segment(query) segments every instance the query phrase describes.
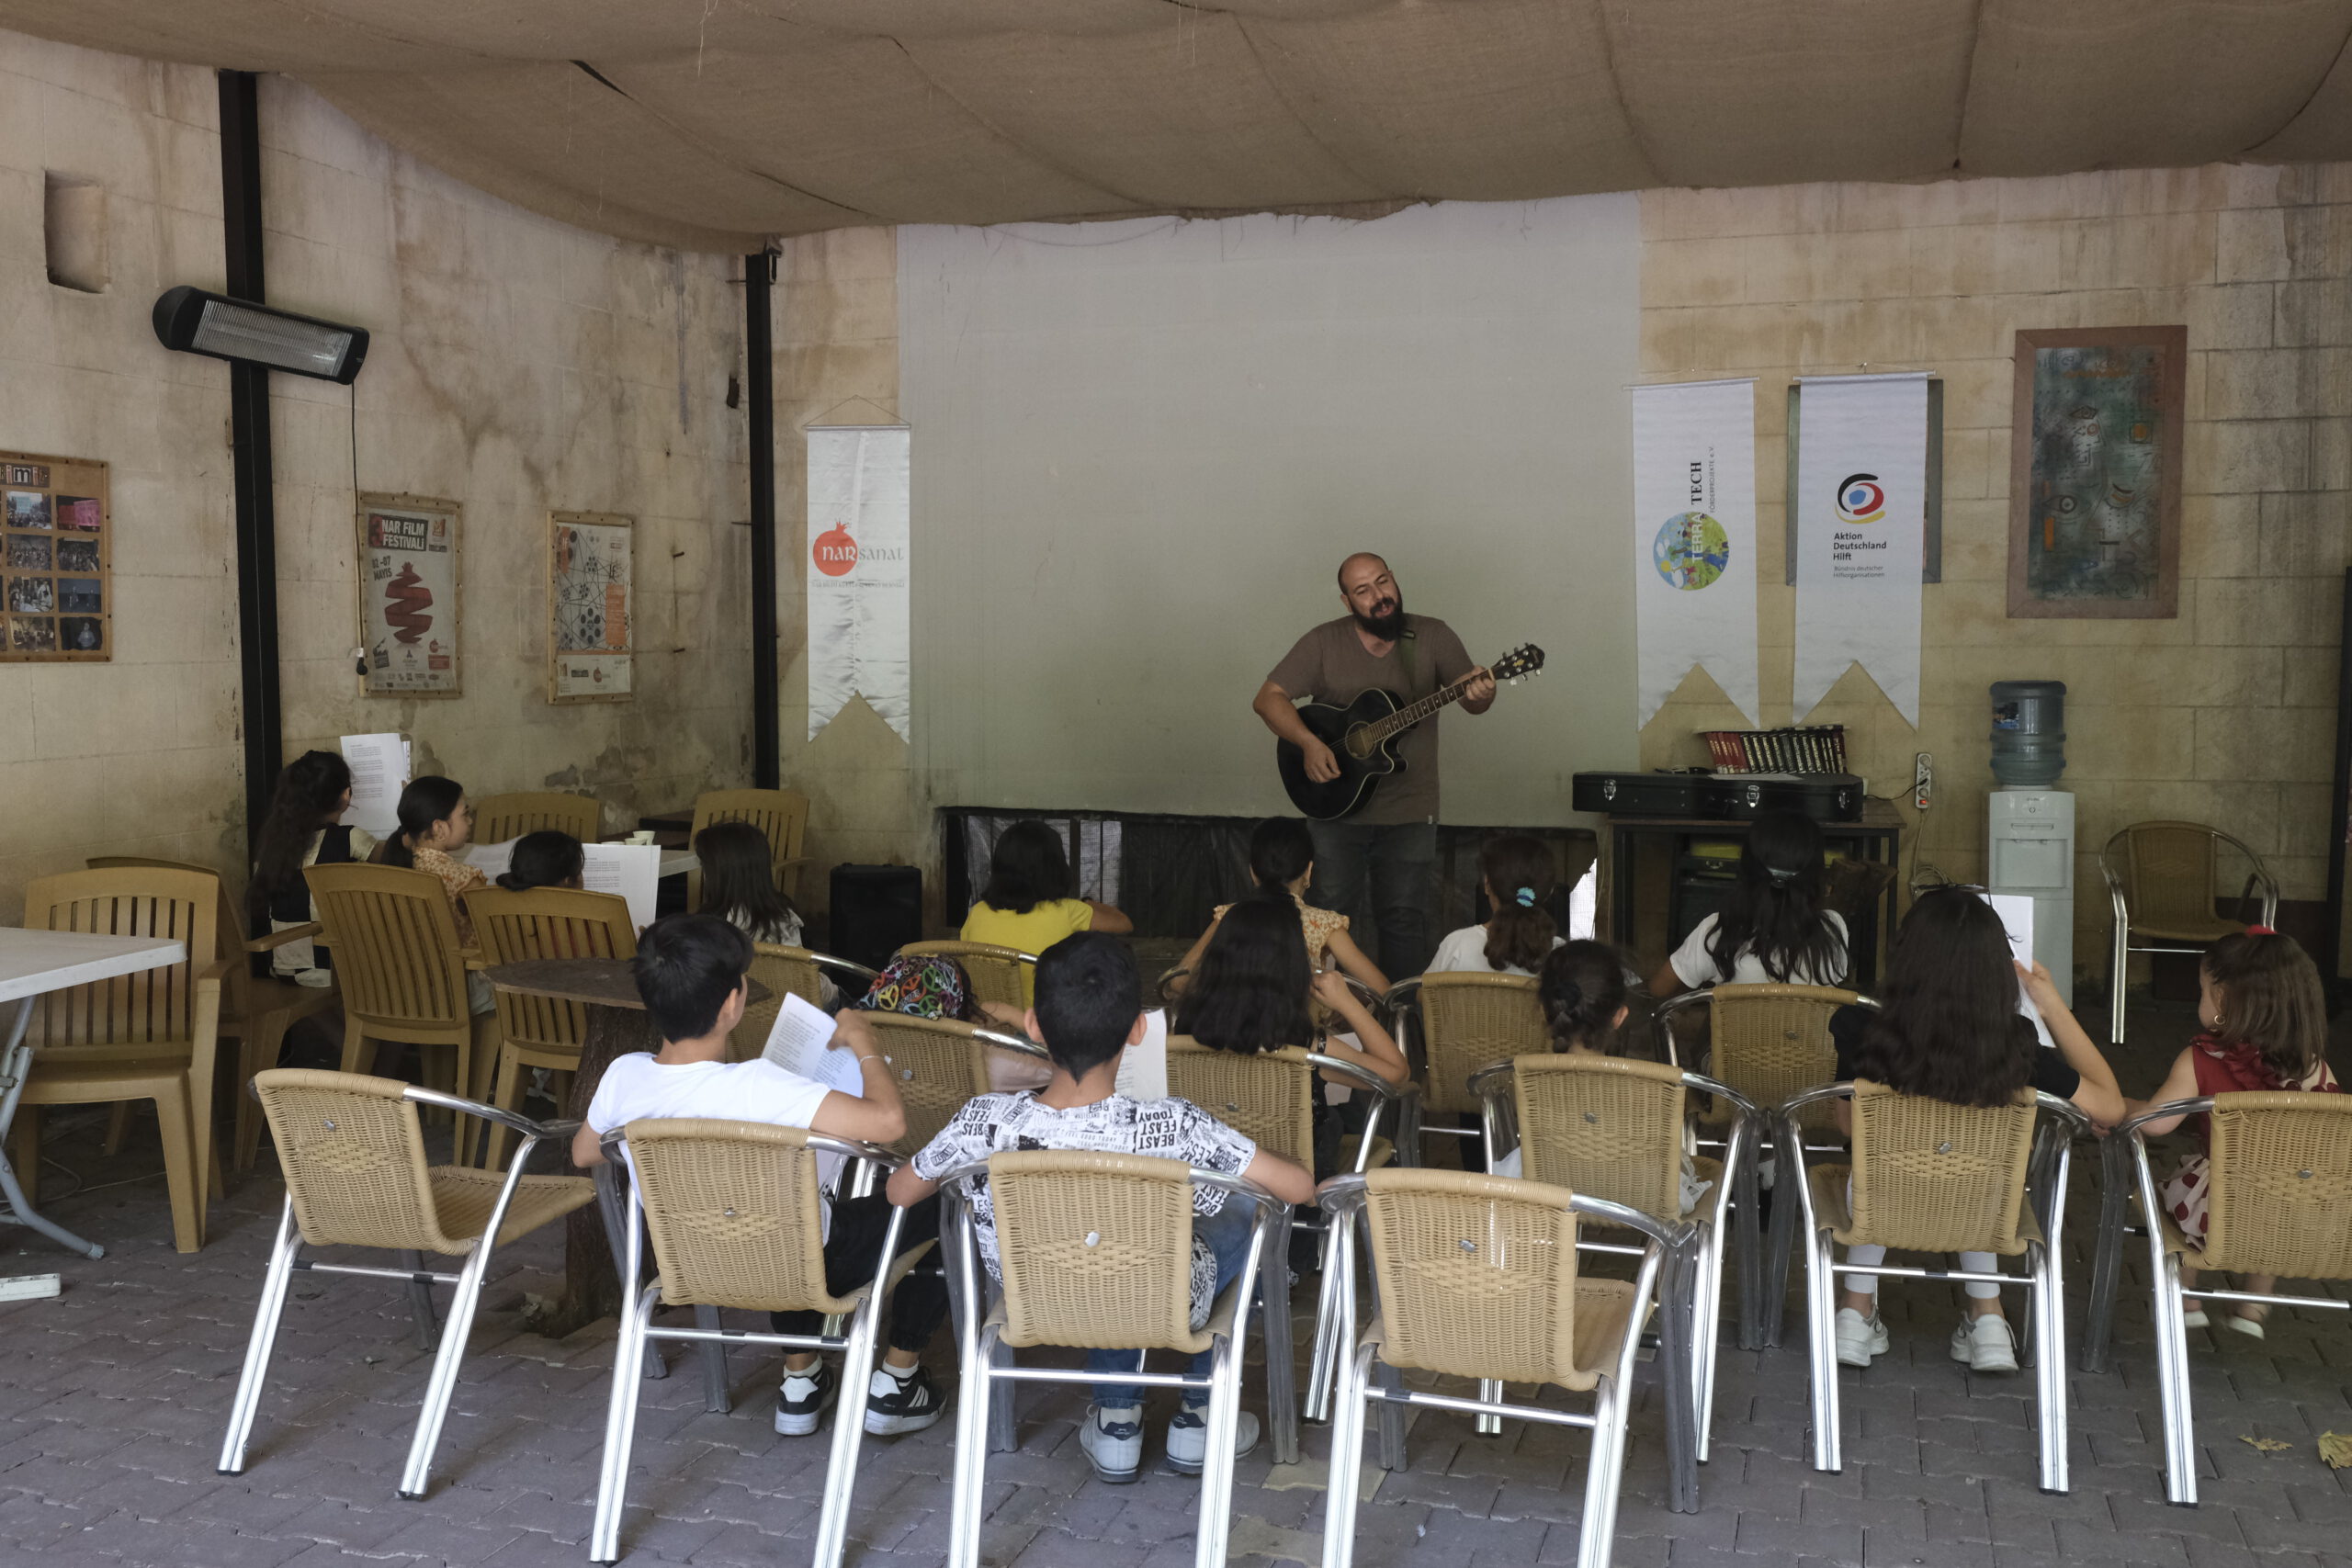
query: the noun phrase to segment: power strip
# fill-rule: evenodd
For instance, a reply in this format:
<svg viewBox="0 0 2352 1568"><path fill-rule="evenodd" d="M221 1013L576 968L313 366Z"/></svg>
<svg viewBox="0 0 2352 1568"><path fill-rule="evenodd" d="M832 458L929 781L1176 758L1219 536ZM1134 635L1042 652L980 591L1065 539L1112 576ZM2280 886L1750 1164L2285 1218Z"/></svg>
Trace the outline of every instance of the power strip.
<svg viewBox="0 0 2352 1568"><path fill-rule="evenodd" d="M1916 755L1913 796L1915 808L1923 813L1929 809L1933 786L1932 755L1923 750Z"/></svg>
<svg viewBox="0 0 2352 1568"><path fill-rule="evenodd" d="M6 1278L0 1278L0 1303L59 1297L61 1293L61 1276L52 1273Z"/></svg>

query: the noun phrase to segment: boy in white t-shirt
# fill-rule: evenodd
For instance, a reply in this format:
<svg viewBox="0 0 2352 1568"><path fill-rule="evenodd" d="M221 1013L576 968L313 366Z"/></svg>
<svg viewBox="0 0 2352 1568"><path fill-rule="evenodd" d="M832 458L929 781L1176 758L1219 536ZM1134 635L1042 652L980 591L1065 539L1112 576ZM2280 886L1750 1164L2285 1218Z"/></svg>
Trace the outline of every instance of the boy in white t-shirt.
<svg viewBox="0 0 2352 1568"><path fill-rule="evenodd" d="M679 914L659 920L643 931L632 967L647 1012L662 1037L659 1053L632 1053L615 1059L601 1080L571 1150L575 1165L602 1164L601 1136L633 1121L660 1118L714 1118L802 1128L847 1139L886 1144L904 1135L906 1119L897 1086L870 1038L844 1043L859 1056L864 1098L842 1093L762 1059L727 1062L728 1038L745 1010L753 943L739 928L711 914ZM922 1430L940 1419L945 1403L919 1365L920 1355L947 1314L944 1279L914 1272L892 1293L889 1348L870 1382L865 1420L869 1434L895 1435ZM877 1195L826 1201L822 1214L829 1290L839 1295L870 1281L889 1218L888 1200ZM836 1395L835 1378L814 1351L787 1353L775 1424L778 1434L811 1434ZM908 1209L898 1243L903 1251L937 1236L936 1202ZM814 1335L821 1331L820 1314L796 1312L771 1314L775 1333ZM839 1156L820 1156L820 1168L839 1167Z"/></svg>

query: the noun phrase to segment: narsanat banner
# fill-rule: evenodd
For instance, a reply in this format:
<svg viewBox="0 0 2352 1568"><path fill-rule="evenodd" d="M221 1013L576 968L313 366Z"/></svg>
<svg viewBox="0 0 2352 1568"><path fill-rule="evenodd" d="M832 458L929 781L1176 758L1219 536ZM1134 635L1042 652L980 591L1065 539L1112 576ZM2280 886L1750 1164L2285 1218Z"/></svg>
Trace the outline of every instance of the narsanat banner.
<svg viewBox="0 0 2352 1568"><path fill-rule="evenodd" d="M1752 725L1759 722L1757 603L1753 380L1745 378L1632 388L1639 724L1651 719L1695 664L1703 666Z"/></svg>
<svg viewBox="0 0 2352 1568"><path fill-rule="evenodd" d="M854 694L861 696L902 739L910 739L910 431L905 426L813 427L807 430L807 624L809 739L813 739Z"/></svg>
<svg viewBox="0 0 2352 1568"><path fill-rule="evenodd" d="M1801 379L1799 399L1796 512L1788 521L1798 541L1793 707L1799 717L1808 715L1851 664L1860 663L1910 725L1918 725L1928 379L1925 373Z"/></svg>

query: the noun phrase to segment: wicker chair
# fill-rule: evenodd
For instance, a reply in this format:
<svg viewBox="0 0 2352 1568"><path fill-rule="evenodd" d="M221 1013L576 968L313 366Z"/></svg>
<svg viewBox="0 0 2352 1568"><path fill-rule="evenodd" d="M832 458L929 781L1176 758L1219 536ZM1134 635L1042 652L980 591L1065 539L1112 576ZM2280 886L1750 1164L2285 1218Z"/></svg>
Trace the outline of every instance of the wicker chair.
<svg viewBox="0 0 2352 1568"><path fill-rule="evenodd" d="M2250 871L2240 891L2240 915L2258 886L2261 892L2260 924L2276 924L2279 886L2261 858L2239 840L2216 829L2186 821L2154 820L2129 825L2116 833L2100 852L2100 867L2109 894L2111 924L2109 1036L2116 1047L2124 1043L2129 957L2132 953L2196 953L2224 936L2245 931L2246 921L2218 917L2214 912L2219 893L2216 847L2225 844L2246 861ZM2135 936L2155 940L2144 945L2132 942Z"/></svg>
<svg viewBox="0 0 2352 1568"><path fill-rule="evenodd" d="M2127 1192L2137 1195L2143 1214L2158 1217L2148 1235L2158 1380L2164 1421L2168 1502L2188 1506L2198 1503L2193 1415L2180 1273L2183 1269L2322 1280L2352 1280L2352 1096L2288 1092L2230 1093L2157 1104L2120 1125L2106 1142L2109 1201L2102 1217L2085 1355L2086 1370L2104 1370L2109 1316L2124 1239ZM2208 1230L2202 1249L2192 1247L2161 1201L2142 1129L2151 1120L2199 1113L2210 1114ZM2200 1300L2346 1310L2352 1303L2321 1295L2263 1295L2200 1286L2192 1292Z"/></svg>
<svg viewBox="0 0 2352 1568"><path fill-rule="evenodd" d="M897 1252L902 1212L893 1209L872 1282L837 1299L828 1290L820 1218L822 1197L818 1155L839 1155L887 1172L899 1163L876 1147L773 1124L704 1119L650 1119L633 1122L604 1136L608 1160L625 1148L633 1172L622 1279L643 1280L643 1247L649 1236L658 1274L637 1290L622 1315L589 1555L596 1563L615 1562L639 1401L639 1372L649 1340L710 1342L722 1337L713 1327L656 1328L652 1314L662 1307L815 1312L849 1318L848 1332L811 1336L726 1330L724 1341L778 1346L794 1350L843 1350L831 1457L812 1559L817 1568L835 1568L841 1562L880 1321L891 1291L933 1244Z"/></svg>
<svg viewBox="0 0 2352 1568"><path fill-rule="evenodd" d="M1471 1077L1485 1067L1551 1050L1532 977L1487 974L1440 972L1407 979L1393 986L1385 1000L1392 1014L1405 1029L1408 1055L1417 1044L1423 1058L1423 1111L1484 1116L1486 1105L1470 1089ZM1487 1129L1475 1130L1430 1124L1423 1130L1464 1137L1482 1136Z"/></svg>
<svg viewBox="0 0 2352 1568"><path fill-rule="evenodd" d="M307 868L303 874L326 939L333 948L346 1021L341 1070L356 1073L368 1041L410 1043L424 1047L429 1077L441 1077L435 1058L445 1050L454 1055L454 1070L443 1079L457 1092L473 1087L476 1058L487 1067L497 1049L498 1013L470 1013L465 965L450 901L440 881L429 873L374 864L345 863ZM455 1148L464 1150L467 1132L459 1127Z"/></svg>
<svg viewBox="0 0 2352 1568"><path fill-rule="evenodd" d="M469 894L468 903L484 959L492 966L539 959L590 958L626 960L636 954L636 934L626 900L613 894L545 887L520 891L494 888ZM527 1069L543 1069L568 1075L577 1067L587 1028L587 1008L574 1001L501 988L495 993L500 1038L495 1080L488 1103L518 1114L522 1076ZM484 1126L481 1165L496 1166L504 1128L491 1122Z"/></svg>
<svg viewBox="0 0 2352 1568"><path fill-rule="evenodd" d="M1407 1165L1418 1164L1418 1092L1411 1085L1400 1089L1350 1061L1295 1048L1246 1055L1211 1049L1185 1036L1171 1036L1167 1043L1168 1089L1249 1136L1261 1147L1312 1171L1316 1166L1313 1108L1320 1082L1334 1079L1374 1096L1363 1130L1341 1149L1340 1161L1354 1173L1379 1168L1400 1156ZM1306 1413L1313 1420L1326 1418L1341 1345L1337 1313L1337 1285L1329 1264L1333 1242L1326 1225ZM1276 1463L1296 1462L1298 1405L1287 1380L1276 1387L1270 1372L1269 1401ZM1284 1213L1282 1258L1287 1285L1288 1233L1299 1216ZM1380 1130L1385 1115L1396 1135L1383 1138Z"/></svg>
<svg viewBox="0 0 2352 1568"><path fill-rule="evenodd" d="M1335 1178L1321 1188L1320 1200L1342 1237L1339 1267L1346 1323L1355 1323L1358 1221L1370 1249L1376 1313L1344 1365L1332 1436L1323 1561L1326 1568L1349 1568L1352 1553L1368 1402L1381 1404L1382 1468L1403 1469L1406 1406L1473 1413L1589 1428L1592 1433L1577 1557L1578 1568L1606 1568L1611 1557L1636 1348L1662 1274L1684 1255L1686 1232L1630 1209L1545 1184L1469 1173L1390 1170ZM1690 1441L1689 1364L1677 1314L1661 1314L1672 1502L1684 1512L1696 1507ZM1590 1413L1442 1394L1402 1386L1401 1368L1481 1382L1549 1384L1593 1395ZM1583 1278L1577 1268L1579 1219L1603 1221L1641 1234L1638 1276L1633 1282Z"/></svg>
<svg viewBox="0 0 2352 1568"><path fill-rule="evenodd" d="M246 959L318 935L321 928L313 921L241 942L235 935L245 925L222 882L216 941L219 955L226 960L218 1035L239 1042L238 1063L232 1080L233 1107L231 1168L241 1172L254 1165L262 1126L257 1104L243 1089L255 1073L277 1065L288 1030L296 1022L334 1007L339 999L334 987L311 987L273 976L255 976ZM85 863L91 870L143 867L215 874L209 866L138 856L94 856ZM106 1144L109 1155L119 1148L127 1104L119 1107Z"/></svg>
<svg viewBox="0 0 2352 1568"><path fill-rule="evenodd" d="M1796 1204L1775 1204L1769 1237L1758 1237L1760 1159L1776 1138L1778 1110L1792 1095L1836 1077L1837 1055L1828 1030L1829 1019L1842 1006L1876 1007L1874 1000L1847 989L1783 984L1724 985L1679 995L1661 1004L1654 1017L1660 1039L1670 1046L1676 1020L1695 1006L1708 1008L1707 1074L1761 1111L1740 1160L1730 1160L1732 1196L1736 1213L1736 1258L1741 1283L1740 1348L1777 1347L1781 1342ZM1701 1115L1702 1146L1727 1146L1727 1102L1718 1102ZM1833 1119L1826 1105L1815 1104L1802 1113L1801 1127L1808 1134L1834 1135ZM1815 1138L1815 1152L1834 1152L1842 1146Z"/></svg>
<svg viewBox="0 0 2352 1568"><path fill-rule="evenodd" d="M228 962L216 956L221 898L216 875L208 871L128 867L71 873L37 879L27 886L24 925L31 929L177 938L187 954L177 964L51 992L37 999L24 1039L33 1053L11 1133L21 1182L31 1198L39 1168L39 1107L153 1100L156 1104L176 1250L192 1254L204 1245L207 1201L220 1188L211 1112L219 1013Z"/></svg>
<svg viewBox="0 0 2352 1568"><path fill-rule="evenodd" d="M2067 1423L2061 1239L2071 1134L2088 1126L2087 1119L2064 1100L2022 1089L2010 1104L1990 1108L1961 1107L1863 1082L1821 1086L1788 1099L1781 1112L1783 1148L1801 1147L1800 1123L1806 1109L1843 1096L1852 1099L1852 1165L1815 1165L1804 1169L1796 1190L1804 1203L1808 1265L1806 1292L1815 1469L1830 1472L1842 1469L1834 1281L1846 1274L2023 1284L2029 1291L2028 1342L2035 1365L2041 1488L2055 1494L2068 1491ZM1978 1251L2025 1258L2024 1275L1838 1263L1832 1242L1936 1253Z"/></svg>
<svg viewBox="0 0 2352 1568"><path fill-rule="evenodd" d="M693 834L716 822L741 820L758 827L767 838L773 861L773 871L777 886L792 898L798 899L802 868L809 863L804 849L809 809L808 796L798 792L783 790L739 789L703 792L695 800L691 825ZM697 869L689 873L687 908L701 908L701 872Z"/></svg>
<svg viewBox="0 0 2352 1568"><path fill-rule="evenodd" d="M928 1143L971 1098L990 1091L987 1055L991 1046L1040 1061L1049 1060L1044 1046L1021 1035L974 1023L876 1010L864 1014L897 1078L907 1118L907 1134L889 1148L894 1154L907 1158Z"/></svg>
<svg viewBox="0 0 2352 1568"><path fill-rule="evenodd" d="M483 798L475 807L474 841L497 845L535 830L559 829L587 844L600 840L602 829L602 805L594 796L556 792L503 794Z"/></svg>
<svg viewBox="0 0 2352 1568"><path fill-rule="evenodd" d="M825 1005L823 977L829 973L864 987L876 977L874 971L849 960L799 947L755 942L751 977L772 993L767 1000L750 1006L729 1041L729 1060L743 1061L761 1055L786 994L796 995L813 1005Z"/></svg>
<svg viewBox="0 0 2352 1568"><path fill-rule="evenodd" d="M524 1175L530 1155L541 1139L567 1136L577 1122L541 1123L395 1080L346 1073L272 1068L258 1075L253 1087L267 1118L288 1190L217 1469L220 1474L240 1474L292 1274L345 1274L406 1282L421 1345L430 1345L433 1333L431 1283L455 1286L399 1489L404 1498L423 1496L494 1245L514 1241L593 1201L593 1184L583 1177ZM418 1116L419 1105L435 1105L510 1126L524 1139L505 1175L458 1166L428 1167ZM370 1247L398 1253L400 1267L381 1268L299 1260L305 1247ZM425 1272L419 1259L424 1253L466 1259L458 1273Z"/></svg>
<svg viewBox="0 0 2352 1568"><path fill-rule="evenodd" d="M1695 1228L1690 1301L1677 1304L1691 1320L1697 1461L1708 1460L1721 1311L1724 1240L1731 1197L1725 1173L1743 1163L1759 1113L1752 1103L1719 1081L1666 1065L1588 1055L1545 1055L1481 1072L1473 1084L1492 1108L1489 1117L1517 1130L1522 1178L1634 1209L1671 1227L1686 1223L1681 1205L1681 1168L1688 1102L1691 1092L1713 1096L1725 1116L1725 1158L1694 1160L1699 1175L1711 1185L1690 1219Z"/></svg>
<svg viewBox="0 0 2352 1568"><path fill-rule="evenodd" d="M1023 1382L1090 1382L1087 1373L1019 1366L1004 1352L1036 1346L1214 1353L1209 1375L1139 1371L1117 1375L1120 1383L1209 1390L1205 1463L1202 1476L1195 1551L1197 1568L1224 1568L1229 1532L1236 1434L1247 1319L1260 1269L1279 1243L1284 1205L1253 1183L1170 1161L1118 1154L1043 1151L999 1154L943 1174L943 1224L957 1313L962 1370L949 1568L978 1568L989 1416L997 1389ZM1193 1189L1213 1186L1254 1210L1253 1235L1243 1269L1216 1301L1206 1325L1196 1333L1190 1325ZM989 1186L1002 1275L1001 1294L986 1314L977 1237L963 1190L967 1179L985 1179ZM1276 1291L1268 1290L1266 1351L1271 1364L1289 1355L1288 1323L1272 1324ZM1277 1257L1265 1271L1270 1283L1284 1271Z"/></svg>
<svg viewBox="0 0 2352 1568"><path fill-rule="evenodd" d="M1031 975L1037 961L1036 956L1013 948L995 944L953 941L907 942L897 951L899 957L941 956L952 958L963 967L971 983L976 1000L1023 1010L1031 1004Z"/></svg>

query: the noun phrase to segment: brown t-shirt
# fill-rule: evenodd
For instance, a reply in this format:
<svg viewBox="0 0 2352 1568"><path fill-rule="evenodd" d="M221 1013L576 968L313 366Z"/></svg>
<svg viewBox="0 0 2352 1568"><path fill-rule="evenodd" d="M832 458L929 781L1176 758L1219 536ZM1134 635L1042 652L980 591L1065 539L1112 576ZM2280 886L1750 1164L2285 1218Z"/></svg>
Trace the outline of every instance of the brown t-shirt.
<svg viewBox="0 0 2352 1568"><path fill-rule="evenodd" d="M1315 626L1299 640L1267 678L1290 695L1344 707L1367 689L1384 688L1408 705L1476 669L1455 633L1442 620L1408 614L1405 637L1378 659L1368 653L1351 618L1344 617ZM1350 820L1379 825L1434 820L1439 811L1438 716L1432 716L1401 736L1394 749L1404 768L1379 784L1368 807Z"/></svg>

